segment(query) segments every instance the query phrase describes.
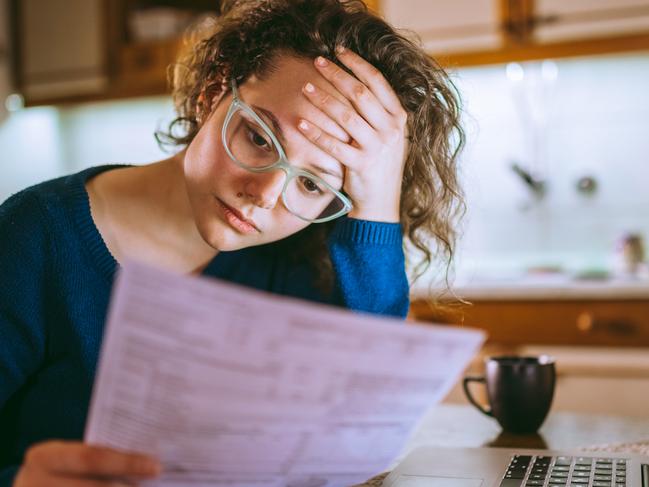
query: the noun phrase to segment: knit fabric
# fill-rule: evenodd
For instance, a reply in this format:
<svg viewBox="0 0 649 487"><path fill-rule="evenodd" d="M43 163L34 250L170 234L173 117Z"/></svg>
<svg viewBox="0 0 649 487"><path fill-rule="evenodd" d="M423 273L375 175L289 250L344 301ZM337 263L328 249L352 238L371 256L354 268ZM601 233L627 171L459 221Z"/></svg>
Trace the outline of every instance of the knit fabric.
<svg viewBox="0 0 649 487"><path fill-rule="evenodd" d="M32 444L48 439L82 439L113 279L119 265L109 251L92 219L85 182L94 175L119 166L98 166L67 176L42 183L15 194L0 205L0 487L10 487L26 449ZM405 317L409 303L400 225L342 218L337 222L327 242L335 273L335 290L330 296L323 295L313 283L310 267L291 264L270 244L229 252L219 252L203 271L204 275L284 295L337 305L358 311Z"/></svg>

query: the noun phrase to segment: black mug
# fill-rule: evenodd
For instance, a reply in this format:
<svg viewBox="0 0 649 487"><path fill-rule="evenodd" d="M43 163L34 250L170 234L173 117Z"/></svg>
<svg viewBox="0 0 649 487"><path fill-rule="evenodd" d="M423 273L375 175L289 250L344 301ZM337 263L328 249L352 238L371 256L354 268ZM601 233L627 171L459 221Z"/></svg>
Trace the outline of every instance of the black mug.
<svg viewBox="0 0 649 487"><path fill-rule="evenodd" d="M496 419L505 432L524 434L536 432L544 421L549 411L553 397L556 377L554 359L545 355L537 357L501 356L486 359L486 375L481 377L465 377L463 383L464 390L468 400L484 414ZM470 382L476 382L486 384L489 407L485 408L474 399L469 389Z"/></svg>

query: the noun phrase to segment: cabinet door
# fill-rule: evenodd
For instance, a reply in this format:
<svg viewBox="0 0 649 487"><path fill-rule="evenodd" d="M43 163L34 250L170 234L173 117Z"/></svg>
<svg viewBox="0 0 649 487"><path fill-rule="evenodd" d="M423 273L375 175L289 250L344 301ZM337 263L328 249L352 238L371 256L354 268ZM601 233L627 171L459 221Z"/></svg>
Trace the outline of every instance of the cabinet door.
<svg viewBox="0 0 649 487"><path fill-rule="evenodd" d="M427 50L433 54L440 53L496 49L502 46L501 14L497 0L456 0L452 1L444 0L380 0L381 12L386 20L398 28L412 30L420 37Z"/></svg>
<svg viewBox="0 0 649 487"><path fill-rule="evenodd" d="M19 78L20 86L28 102L41 100L100 93L107 84L103 21L104 17L104 0L18 0L16 6L19 20L18 29L19 51Z"/></svg>
<svg viewBox="0 0 649 487"><path fill-rule="evenodd" d="M607 37L649 32L649 0L535 0L535 7L536 27L534 31L535 41L546 42L580 39Z"/></svg>
<svg viewBox="0 0 649 487"><path fill-rule="evenodd" d="M591 345L633 347L649 347L649 300L548 301L522 300L500 301L484 300L474 302L463 309L431 309L426 303L413 301L410 316L417 320L451 323L461 323L466 326L480 328L487 331L489 343L507 346L515 346L531 344L558 345Z"/></svg>

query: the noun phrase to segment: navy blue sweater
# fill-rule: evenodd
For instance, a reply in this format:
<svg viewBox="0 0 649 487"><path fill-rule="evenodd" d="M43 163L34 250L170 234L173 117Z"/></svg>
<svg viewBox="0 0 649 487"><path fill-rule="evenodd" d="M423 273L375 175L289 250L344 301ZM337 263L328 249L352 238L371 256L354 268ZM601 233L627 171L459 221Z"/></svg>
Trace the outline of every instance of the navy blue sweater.
<svg viewBox="0 0 649 487"><path fill-rule="evenodd" d="M91 216L85 182L95 174L118 166L100 166L31 187L9 198L0 207L0 487L10 486L26 449L34 443L48 439L82 439L113 278L118 264L107 248ZM229 252L219 252L201 274L285 295L334 304L356 310L405 317L408 307L408 284L405 275L401 225L342 218L336 224L327 242L336 277L334 292L326 297L314 287L310 267L290 264L270 244Z"/></svg>

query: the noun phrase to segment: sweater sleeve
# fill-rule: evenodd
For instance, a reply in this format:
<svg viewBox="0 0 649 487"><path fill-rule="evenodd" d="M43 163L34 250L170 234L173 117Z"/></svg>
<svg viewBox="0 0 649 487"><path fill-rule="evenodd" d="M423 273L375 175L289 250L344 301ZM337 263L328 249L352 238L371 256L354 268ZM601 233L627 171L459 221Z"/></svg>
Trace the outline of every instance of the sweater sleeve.
<svg viewBox="0 0 649 487"><path fill-rule="evenodd" d="M336 299L342 306L358 311L403 317L407 315L409 304L409 287L405 271L405 259L403 249L402 229L400 224L368 221L344 217L338 220L327 242L336 278Z"/></svg>
<svg viewBox="0 0 649 487"><path fill-rule="evenodd" d="M42 298L42 287L45 280L45 250L47 246L47 239L42 217L42 209L35 195L23 191L8 199L0 207L0 312L0 431L3 424L3 410L11 398L37 369L42 361L45 347L44 318ZM4 455L0 455L0 487L7 487L12 485L19 459L9 459Z"/></svg>

